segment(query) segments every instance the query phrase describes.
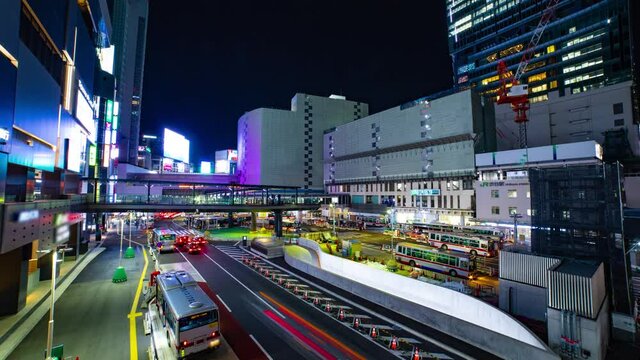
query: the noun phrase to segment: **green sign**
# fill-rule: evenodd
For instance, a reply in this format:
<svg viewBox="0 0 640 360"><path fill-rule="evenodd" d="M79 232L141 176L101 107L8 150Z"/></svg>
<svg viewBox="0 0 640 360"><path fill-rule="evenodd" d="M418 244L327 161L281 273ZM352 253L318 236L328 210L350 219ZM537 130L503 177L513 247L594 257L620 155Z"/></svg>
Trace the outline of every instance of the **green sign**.
<svg viewBox="0 0 640 360"><path fill-rule="evenodd" d="M422 189L420 190L411 190L411 195L414 196L435 196L440 195L440 189Z"/></svg>
<svg viewBox="0 0 640 360"><path fill-rule="evenodd" d="M97 147L94 145L90 145L89 150L89 164L90 166L94 166L96 165L97 157Z"/></svg>
<svg viewBox="0 0 640 360"><path fill-rule="evenodd" d="M105 116L106 122L111 123L113 120L113 103L111 100L107 100L106 103L106 112Z"/></svg>

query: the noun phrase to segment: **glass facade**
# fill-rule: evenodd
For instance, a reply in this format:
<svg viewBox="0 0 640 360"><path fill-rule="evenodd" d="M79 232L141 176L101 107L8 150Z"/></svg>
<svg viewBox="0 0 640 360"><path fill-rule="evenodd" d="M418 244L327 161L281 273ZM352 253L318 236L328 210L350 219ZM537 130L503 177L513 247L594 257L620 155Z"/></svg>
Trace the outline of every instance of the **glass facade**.
<svg viewBox="0 0 640 360"><path fill-rule="evenodd" d="M529 84L529 98L531 103L548 100L548 92L558 91L560 96L577 93L631 79L631 52L629 28L629 9L627 0L565 0L559 2L552 18L534 51L534 55L521 79L521 83ZM460 88L473 87L484 95L495 97L500 84L496 69L499 60L505 61L508 67L508 74L515 72L546 6L549 1L523 0L447 0L447 17L449 46L456 86Z"/></svg>

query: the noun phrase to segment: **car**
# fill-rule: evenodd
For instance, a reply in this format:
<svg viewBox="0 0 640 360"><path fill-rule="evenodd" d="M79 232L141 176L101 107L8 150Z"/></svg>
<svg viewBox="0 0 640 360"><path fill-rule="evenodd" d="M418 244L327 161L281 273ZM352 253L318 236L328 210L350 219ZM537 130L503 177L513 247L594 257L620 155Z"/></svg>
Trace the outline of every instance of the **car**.
<svg viewBox="0 0 640 360"><path fill-rule="evenodd" d="M196 236L198 237L194 237L191 241L197 243L201 245L207 245L207 243L208 243L206 238L202 236Z"/></svg>
<svg viewBox="0 0 640 360"><path fill-rule="evenodd" d="M201 252L202 250L202 248L200 244L192 241L187 244L186 247L187 252L191 254L196 254Z"/></svg>
<svg viewBox="0 0 640 360"><path fill-rule="evenodd" d="M187 245L190 241L190 237L185 235L181 235L183 236L178 236L176 240L176 245L180 247Z"/></svg>

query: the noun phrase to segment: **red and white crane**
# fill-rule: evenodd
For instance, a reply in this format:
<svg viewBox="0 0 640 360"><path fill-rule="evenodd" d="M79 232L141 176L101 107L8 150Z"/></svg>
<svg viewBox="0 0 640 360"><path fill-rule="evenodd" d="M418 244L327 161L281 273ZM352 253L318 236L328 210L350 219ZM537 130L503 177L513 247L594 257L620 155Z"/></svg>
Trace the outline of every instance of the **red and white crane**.
<svg viewBox="0 0 640 360"><path fill-rule="evenodd" d="M511 75L508 70L506 64L503 60L499 60L497 69L499 78L501 84L498 91L497 104L503 104L510 103L512 109L515 113L515 121L519 127L519 143L521 148L527 148L527 135L526 124L528 120L526 112L529 110L528 87L527 83L522 85L520 80L534 54L534 51L539 42L544 31L551 20L555 11L556 6L560 0L549 0L538 24L522 56L516 72Z"/></svg>

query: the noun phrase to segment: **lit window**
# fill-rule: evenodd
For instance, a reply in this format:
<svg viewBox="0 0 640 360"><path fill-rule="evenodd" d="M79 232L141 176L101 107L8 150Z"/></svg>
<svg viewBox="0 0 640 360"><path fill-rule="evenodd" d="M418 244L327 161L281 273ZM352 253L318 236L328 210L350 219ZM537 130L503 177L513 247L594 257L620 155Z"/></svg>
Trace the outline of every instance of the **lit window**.
<svg viewBox="0 0 640 360"><path fill-rule="evenodd" d="M509 215L516 215L517 213L517 207L509 207Z"/></svg>
<svg viewBox="0 0 640 360"><path fill-rule="evenodd" d="M550 88L553 89L557 88L557 80L554 80L550 82Z"/></svg>
<svg viewBox="0 0 640 360"><path fill-rule="evenodd" d="M531 216L532 214L532 213L531 209L527 209L527 216Z"/></svg>
<svg viewBox="0 0 640 360"><path fill-rule="evenodd" d="M526 197L529 198L530 198L530 191L527 191L526 193Z"/></svg>
<svg viewBox="0 0 640 360"><path fill-rule="evenodd" d="M511 198L517 198L517 190L511 189L512 190L508 190L508 197Z"/></svg>
<svg viewBox="0 0 640 360"><path fill-rule="evenodd" d="M569 220L570 218L570 211L568 210L563 210L562 213L562 218L565 220Z"/></svg>
<svg viewBox="0 0 640 360"><path fill-rule="evenodd" d="M533 82L542 80L546 79L547 75L546 72L541 72L543 73L536 74L528 77L528 83L532 83Z"/></svg>
<svg viewBox="0 0 640 360"><path fill-rule="evenodd" d="M554 45L550 45L548 46L547 47L547 53L551 53L555 52L555 47Z"/></svg>

